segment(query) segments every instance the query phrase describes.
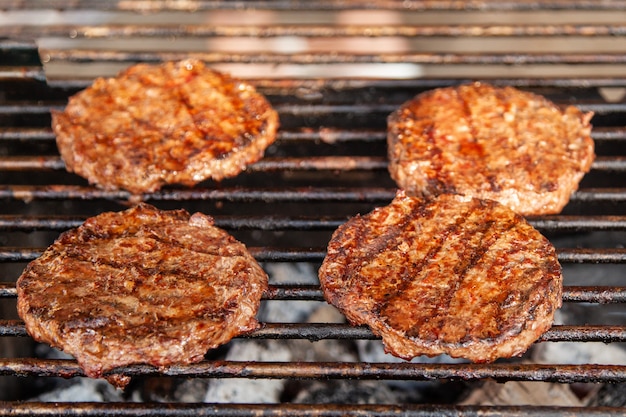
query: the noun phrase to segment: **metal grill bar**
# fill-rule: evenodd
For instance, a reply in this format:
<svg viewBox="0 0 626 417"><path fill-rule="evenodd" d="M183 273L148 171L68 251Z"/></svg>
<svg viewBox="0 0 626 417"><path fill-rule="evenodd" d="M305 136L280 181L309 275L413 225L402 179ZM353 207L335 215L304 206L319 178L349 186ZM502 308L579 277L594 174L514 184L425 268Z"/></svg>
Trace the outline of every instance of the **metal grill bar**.
<svg viewBox="0 0 626 417"><path fill-rule="evenodd" d="M356 327L345 324L332 324L326 323L318 324L265 323L261 329L240 337L248 338L269 339L307 339L312 342L327 339L343 339L347 340L368 339L376 339L372 332L364 327ZM538 339L541 342L601 342L605 343L626 342L626 326L573 326L555 325ZM28 336L24 324L17 320L0 320L0 336L13 336L24 337Z"/></svg>
<svg viewBox="0 0 626 417"><path fill-rule="evenodd" d="M348 171L357 169L362 170L378 170L387 168L386 157L348 156L344 157L336 156L326 156L322 157L287 157L277 158L267 157L249 166L246 170L250 172L264 172L280 170L296 171L301 170L319 170ZM65 166L60 157L54 156L45 157L41 156L8 157L0 158L0 170L13 171L19 171L28 170L32 171L45 170L64 170ZM626 158L611 158L616 160L606 162L606 164L613 168L621 166L626 170Z"/></svg>
<svg viewBox="0 0 626 417"><path fill-rule="evenodd" d="M55 140L55 136L52 132L50 128L34 128L4 128L0 133L0 140L7 141L17 141L21 142L28 141L49 141L51 142Z"/></svg>
<svg viewBox="0 0 626 417"><path fill-rule="evenodd" d="M587 188L589 189L580 190L572 194L570 201L575 201L589 203L596 201L597 202L602 201L613 202L617 203L618 202L626 201L626 193L622 191L624 189L614 189L592 188Z"/></svg>
<svg viewBox="0 0 626 417"><path fill-rule="evenodd" d="M48 114L52 109L57 110L63 110L63 106L49 106L38 104L21 103L17 104L5 105L7 104L0 105L0 114L5 115L31 115Z"/></svg>
<svg viewBox="0 0 626 417"><path fill-rule="evenodd" d="M22 68L16 69L12 67L4 67L0 68L0 80L25 80L46 81L46 77L45 73L41 67L35 66L30 67L28 66L23 66ZM7 45L0 41L0 47L4 48Z"/></svg>
<svg viewBox="0 0 626 417"><path fill-rule="evenodd" d="M312 38L361 37L373 38L380 37L492 37L555 37L572 36L587 37L610 36L626 36L626 25L618 24L595 25L581 24L519 25L430 25L416 26L396 25L392 26L352 25L331 26L317 25L293 25L247 26L183 25L167 25L96 25L92 26L54 25L42 27L24 26L8 26L0 28L0 36L11 38L36 38L45 36L64 37L74 39L88 39L142 37L246 37L263 38L292 36Z"/></svg>
<svg viewBox="0 0 626 417"><path fill-rule="evenodd" d="M396 189L378 187L368 188L344 188L306 187L291 189L236 188L208 189L198 187L193 189L164 190L146 195L146 200L161 201L184 201L195 200L240 202L261 201L268 203L277 202L313 202L317 201L338 202L390 202L396 194ZM0 198L26 201L41 200L128 200L131 196L127 191L108 191L97 189L93 187L66 185L45 186L27 185L0 186ZM602 201L617 203L626 201L626 190L622 188L586 188L572 194L570 201L591 202L598 202Z"/></svg>
<svg viewBox="0 0 626 417"><path fill-rule="evenodd" d="M291 339L305 338L314 341L325 339L347 339L351 340L362 339L372 339L376 338L369 329L342 324L280 324L266 323L262 329L251 333L245 337L260 338ZM537 340L544 342L562 342L566 341L589 342L626 342L626 326L573 326L555 325Z"/></svg>
<svg viewBox="0 0 626 417"><path fill-rule="evenodd" d="M595 216L591 217L585 216L548 216L541 218L530 218L529 221L534 227L544 231L574 232L589 231L626 230L626 217L621 219L621 216Z"/></svg>
<svg viewBox="0 0 626 417"><path fill-rule="evenodd" d="M227 63L268 64L295 64L300 65L323 64L377 64L406 63L432 65L553 65L559 64L578 65L622 64L626 63L626 55L618 53L485 53L478 54L458 53L401 53L359 54L345 53L339 54L328 52L283 54L269 53L190 52L147 52L101 51L74 49L70 50L52 49L42 49L40 53L45 61L63 61L75 63L86 63L99 61L129 63L136 62L144 62L155 63L165 61L175 61L190 58L201 60L208 64Z"/></svg>
<svg viewBox="0 0 626 417"><path fill-rule="evenodd" d="M395 104L378 104L320 105L316 104L302 105L278 105L274 106L280 115L302 116L317 116L335 114L388 114L396 110L399 105ZM12 105L0 105L0 115L46 115L52 110L56 110L63 111L64 105L14 104ZM606 104L598 103L580 103L576 106L583 111L593 111L599 114L626 113L626 103L610 103ZM332 141L333 135L331 130L322 131L318 134L320 139ZM608 134L612 135L614 139L619 138L623 135L623 128L612 129ZM8 136L14 136L15 132L9 132Z"/></svg>
<svg viewBox="0 0 626 417"><path fill-rule="evenodd" d="M296 230L333 230L345 221L345 218L338 219L314 218L295 218L268 216L247 216L243 217L231 216L226 217L214 216L215 224L219 227L230 229L271 230L283 230L287 229ZM21 230L25 231L40 230L56 230L60 231L79 226L84 222L85 218L71 218L63 216L54 216L36 217L4 216L0 215L0 230L9 230L14 231Z"/></svg>
<svg viewBox="0 0 626 417"><path fill-rule="evenodd" d="M563 249L557 248L557 253L559 262L564 263L622 263L626 262L626 250L622 250L621 248L611 248L607 249L601 248L596 249L582 248L571 248Z"/></svg>
<svg viewBox="0 0 626 417"><path fill-rule="evenodd" d="M327 170L336 171L369 170L383 170L388 168L387 158L382 156L325 156L319 157L310 156L306 157L267 157L249 166L246 170L250 172L268 172L281 170L286 171L308 171L312 170L321 171ZM0 170L9 171L16 171L65 170L65 165L59 156L24 156L22 157L0 157ZM626 171L626 157L619 156L607 157L598 156L592 165L592 169L600 171Z"/></svg>
<svg viewBox="0 0 626 417"><path fill-rule="evenodd" d="M563 293L563 300L567 302L580 302L599 303L603 304L610 303L626 303L626 287L597 287L575 286L565 286Z"/></svg>
<svg viewBox="0 0 626 417"><path fill-rule="evenodd" d="M278 105L274 106L278 113L282 115L303 116L335 114L364 114L379 113L388 114L397 109L398 105L394 104L369 104L325 105L316 104L300 105ZM0 105L0 114L11 115L11 114L30 115L46 115L52 110L56 110L63 111L64 105L13 104L15 105ZM582 111L592 111L603 114L612 113L622 113L626 112L626 103L610 103L606 104L598 103L581 103L577 105ZM320 132L324 140L324 133L331 133L330 132Z"/></svg>
<svg viewBox="0 0 626 417"><path fill-rule="evenodd" d="M307 78L289 79L279 79L247 78L251 83L268 92L276 91L284 93L293 88L295 94L300 89L315 91L326 88L338 91L349 89L368 87L377 88L399 88L403 87L412 88L433 88L482 80L483 76L476 76L471 78L456 78L452 80L448 78L419 78L407 80L401 79L314 79ZM623 77L616 76L609 78L597 76L593 77L561 78L556 76L547 78L504 78L493 76L484 79L496 85L509 85L522 88L539 87L570 88L613 87L623 87L626 83ZM22 66L17 69L10 67L0 68L0 80L22 80L45 81L51 86L58 88L82 89L91 84L93 78L51 79L46 79L45 73L42 67ZM11 48L0 39L0 47L6 49ZM38 49L33 42L32 47L32 53L37 55ZM594 131L600 132L607 127L596 127ZM280 131L279 135L286 132Z"/></svg>
<svg viewBox="0 0 626 417"><path fill-rule="evenodd" d="M191 189L166 191L150 194L150 199L155 200L174 201L197 200L220 200L244 202L257 200L266 202L289 201L353 201L357 202L368 201L389 201L395 196L395 190L386 188L350 189L342 189L305 187L290 190L280 189L263 189L259 188L251 189L240 188L224 189L203 189L199 188ZM48 186L32 186L0 186L0 198L5 198L29 201L36 199L76 199L89 200L93 199L124 200L129 199L130 193L123 191L106 191L88 187L66 185Z"/></svg>
<svg viewBox="0 0 626 417"><path fill-rule="evenodd" d="M519 417L535 416L548 417L561 417L565 415L582 415L593 417L626 416L626 412L623 408L611 407L599 407L592 409L577 407L508 406L496 406L488 408L476 406L424 405L409 404L405 405L325 404L312 405L304 404L204 404L154 403L143 404L135 403L82 403L78 405L71 403L44 403L40 402L12 403L5 408L0 401L0 416L30 416L34 414L42 416L70 415L114 417L125 416L146 416L163 417L168 416L185 417L208 416L239 417L282 417L286 415L295 415L305 417L361 417L365 415L373 415L381 417L431 417L435 416L498 417L502 416Z"/></svg>
<svg viewBox="0 0 626 417"><path fill-rule="evenodd" d="M323 128L315 131L305 131L285 130L278 132L277 141L281 142L302 141L320 141L330 143L340 143L357 141L360 142L373 142L386 140L387 135L386 131L376 130L348 130L337 128ZM52 142L56 139L51 129L47 128L4 128L0 133L0 140L5 141L33 142L48 141ZM591 137L596 141L621 141L626 140L626 127L621 127L595 127L591 133Z"/></svg>
<svg viewBox="0 0 626 417"><path fill-rule="evenodd" d="M0 298L12 297L16 297L17 295L16 286L15 288L15 283L1 282L0 283Z"/></svg>
<svg viewBox="0 0 626 417"><path fill-rule="evenodd" d="M109 374L118 373L129 376L138 376L165 375L175 377L198 378L235 378L326 379L337 379L352 378L386 380L460 380L467 381L491 378L498 380L541 381L565 383L590 382L616 383L626 381L626 366L616 365L597 365L583 364L579 365L531 364L436 364L414 363L368 363L312 362L254 362L206 361L195 364L172 366L162 371L149 365L136 365L118 368ZM45 376L62 376L66 378L85 376L82 370L74 360L47 360L27 358L17 358L12 360L0 359L0 375Z"/></svg>
<svg viewBox="0 0 626 417"><path fill-rule="evenodd" d="M321 105L317 104L301 105L278 105L274 106L278 113L282 115L303 116L339 114L388 114L397 109L398 105L394 104L375 104ZM15 105L0 105L0 115L46 115L52 110L63 111L64 105L13 104ZM576 106L583 111L593 111L601 114L618 113L622 113L626 112L626 103L611 103L607 104L595 103L581 103ZM332 132L328 131L319 133L322 140L332 136Z"/></svg>
<svg viewBox="0 0 626 417"><path fill-rule="evenodd" d="M215 224L220 228L239 230L334 230L346 221L345 217L330 218L322 217L255 216L214 216ZM626 231L626 216L566 216L560 215L531 218L528 220L534 227L544 231L577 232L590 231L607 231L611 230ZM0 230L7 231L23 231L46 230L62 231L79 226L85 221L85 217L61 216L30 216L0 215Z"/></svg>
<svg viewBox="0 0 626 417"><path fill-rule="evenodd" d="M626 287L612 286L565 286L563 290L563 301L568 302L580 302L606 304L613 303L626 303ZM320 301L324 300L322 292L318 285L270 285L268 291L264 294L263 298L267 300L303 300ZM14 283L4 283L0 282L0 298L5 297L16 297L17 293L16 288Z"/></svg>
<svg viewBox="0 0 626 417"><path fill-rule="evenodd" d="M325 248L292 248L248 247L249 252L260 262L319 262L323 260L326 254ZM596 249L578 248L557 248L558 260L562 263L626 263L626 248L600 248ZM0 247L0 262L30 262L43 254L43 249L39 248L18 248Z"/></svg>
<svg viewBox="0 0 626 417"><path fill-rule="evenodd" d="M326 253L324 248L313 249L291 248L248 247L249 252L260 262L320 262L324 257ZM40 248L9 248L5 247L0 249L0 262L28 262L40 257L44 250ZM614 255L615 260L621 260L626 263L626 248L620 257L618 253ZM605 253L605 258L610 258L611 254Z"/></svg>

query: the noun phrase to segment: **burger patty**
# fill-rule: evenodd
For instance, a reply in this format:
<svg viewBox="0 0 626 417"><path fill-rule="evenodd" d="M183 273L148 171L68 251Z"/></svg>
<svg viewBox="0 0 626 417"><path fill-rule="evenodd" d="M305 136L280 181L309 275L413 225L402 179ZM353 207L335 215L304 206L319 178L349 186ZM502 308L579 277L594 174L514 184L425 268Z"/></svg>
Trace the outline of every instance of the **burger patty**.
<svg viewBox="0 0 626 417"><path fill-rule="evenodd" d="M562 111L546 98L510 87L499 88L483 83L436 89L423 93L405 103L388 117L388 153L390 174L397 184L411 195L426 197L443 193L454 193L496 200L523 215L559 213L565 205L594 160L594 143L590 136L592 113L584 113L571 106Z"/></svg>
<svg viewBox="0 0 626 417"><path fill-rule="evenodd" d="M520 215L497 202L456 195L444 194L429 200L409 197L401 190L390 205L376 209L367 215L354 217L335 231L328 246L328 251L319 271L319 278L326 301L340 309L353 325L367 324L377 336L381 336L387 352L407 360L419 355L435 356L443 353L481 363L522 354L542 334L551 327L555 310L562 304L562 275L554 247Z"/></svg>
<svg viewBox="0 0 626 417"><path fill-rule="evenodd" d="M198 60L185 60L178 62L168 62L161 65L138 64L127 69L114 78L97 78L91 86L71 97L63 112L52 111L52 127L56 135L57 146L68 171L77 173L106 190L125 189L135 194L155 191L164 185L176 183L190 186L207 179L219 180L235 176L262 157L266 148L275 141L279 121L278 116L266 99L249 84L208 68Z"/></svg>
<svg viewBox="0 0 626 417"><path fill-rule="evenodd" d="M79 227L63 233L40 257L29 264L17 282L17 308L29 334L37 341L45 342L74 356L88 377L103 377L106 372L123 365L142 363L163 367L200 361L208 350L229 341L233 337L259 327L255 317L263 293L267 288L267 275L242 244L224 231L214 226L212 218L200 213L190 214L183 210L161 211L145 203L122 212L108 212L89 219ZM123 385L129 381L113 379L113 383Z"/></svg>

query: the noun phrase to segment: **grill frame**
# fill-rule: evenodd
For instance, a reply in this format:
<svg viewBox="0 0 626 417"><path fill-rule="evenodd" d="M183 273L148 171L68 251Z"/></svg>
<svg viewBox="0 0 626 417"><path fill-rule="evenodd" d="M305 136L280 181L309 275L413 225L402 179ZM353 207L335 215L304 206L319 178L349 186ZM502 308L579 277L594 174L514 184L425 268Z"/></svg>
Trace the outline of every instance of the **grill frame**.
<svg viewBox="0 0 626 417"><path fill-rule="evenodd" d="M334 29L328 26L216 27L208 25L171 28L112 26L96 27L56 26L0 28L0 42L6 57L19 58L16 65L0 67L0 83L42 83L46 78L43 68L32 60L32 55L79 64L105 62L129 64L136 61L156 62L194 56L211 63L330 65L346 63L388 63L508 65L612 65L626 63L626 53L549 54L545 53L479 54L416 53L396 54L326 54L182 53L39 49L30 38L43 35L52 36L91 37L89 29L103 37L127 35L129 29L144 37L180 33L192 37L240 36L257 37L301 36L317 38L366 35L364 27ZM260 362L206 361L199 364L172 367L163 374L172 377L227 378L349 379L482 381L486 379L572 383L591 382L626 383L626 365L548 365L512 363L481 365L350 363ZM470 79L423 78L419 79L254 79L250 80L271 98L282 117L314 120L312 125L289 127L279 133L279 143L374 143L384 141L385 133L379 128L352 129L315 126L315 121L331 115L384 115L397 107L397 101L366 103L352 91L420 90L465 82ZM0 402L0 415L62 414L127 415L284 415L500 415L562 415L570 413L626 415L624 409L604 407L486 407L439 405L382 405L378 406L327 404L304 405L126 404L57 404ZM395 190L389 187L263 187L235 184L231 186L201 186L191 189L171 188L145 197L156 204L219 203L239 204L316 203L381 205L393 198ZM362 9L483 12L490 11L583 10L626 11L626 2L528 2L404 2L404 6L384 1L346 3L320 0L311 2L237 2L239 7L273 10L347 10ZM598 26L511 25L401 26L369 36L433 37L438 36L512 37L557 36L626 36L626 25ZM626 78L607 77L519 78L485 77L492 83L574 95L574 104L603 116L626 114L626 102L608 103L586 93L599 87L626 88ZM344 175L354 172L386 171L385 156L325 156L270 156L252 166L246 176L280 173ZM124 191L106 192L81 184L28 184L0 184L0 198L23 210L32 204L87 201L117 204L129 197ZM336 216L217 216L217 225L235 231L257 230L266 232L303 230L329 232L346 220L346 213ZM375 338L368 329L346 325L266 323L263 328L245 337L263 339L350 340ZM626 216L607 214L546 216L529 220L544 233L625 232ZM50 110L63 108L59 98L87 85L90 80L76 78L51 81L52 98L35 101L0 103L0 118L44 118ZM83 375L76 363L68 360L1 359L0 375L42 377L62 376L70 378ZM0 216L0 231L25 234L38 231L59 232L80 223L86 216L56 216L24 215L18 212ZM626 342L626 326L604 325L569 326L560 324L545 334L540 341ZM61 159L54 155L16 156L0 156L0 173L39 174L65 171ZM626 302L626 287L569 285L564 290L565 303L620 304ZM565 264L626 264L626 250L619 248L582 248L558 248L559 260ZM320 262L324 255L323 247L253 246L250 251L262 262ZM583 206L602 203L619 207L626 202L626 188L591 184L572 195L572 202ZM0 131L0 142L7 144L46 144L55 140L49 128L25 126ZM264 298L268 300L322 300L318 286L296 285L272 285ZM6 246L0 247L0 263L24 263L37 257L44 247ZM618 146L626 139L626 127L609 123L593 129L594 140ZM129 2L114 7L110 3L87 2L80 6L58 2L65 10L80 9L145 11L144 2ZM626 156L599 156L593 167L594 172L619 173L626 171ZM0 319L0 336L27 338L22 321ZM138 365L114 371L134 376L164 375L153 367ZM230 2L199 1L194 11L235 8ZM16 297L14 284L0 277L0 301ZM336 93L338 104L311 99L327 92ZM182 11L185 7L154 2L153 8ZM21 2L10 2L2 8L29 9Z"/></svg>

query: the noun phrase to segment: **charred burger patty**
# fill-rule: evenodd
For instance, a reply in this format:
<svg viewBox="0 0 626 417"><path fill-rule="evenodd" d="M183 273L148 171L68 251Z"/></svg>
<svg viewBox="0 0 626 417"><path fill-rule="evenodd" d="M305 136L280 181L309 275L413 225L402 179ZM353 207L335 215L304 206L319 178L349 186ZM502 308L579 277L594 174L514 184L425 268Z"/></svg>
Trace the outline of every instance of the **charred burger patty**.
<svg viewBox="0 0 626 417"><path fill-rule="evenodd" d="M63 233L40 257L29 264L17 282L18 312L25 323L28 333L37 341L45 342L74 356L89 377L102 377L106 372L123 365L145 363L159 367L200 361L209 349L225 343L235 336L258 328L256 316L262 294L267 288L267 275L242 244L222 230L213 226L213 219L200 213L189 215L185 210L161 211L145 203L122 212L108 212L89 219L79 227ZM112 380L120 386L128 381Z"/></svg>
<svg viewBox="0 0 626 417"><path fill-rule="evenodd" d="M453 193L496 200L523 215L535 215L557 213L566 205L585 173L589 171L594 158L594 143L590 136L592 113L583 113L572 105L563 111L546 98L510 87L498 88L482 82L461 86L436 89L421 94L405 103L388 117L388 153L390 174L400 187L411 195L426 197L444 193Z"/></svg>
<svg viewBox="0 0 626 417"><path fill-rule="evenodd" d="M103 189L124 189L136 194L156 191L166 184L178 183L190 186L207 179L219 180L235 176L262 157L266 148L275 141L279 121L278 116L266 99L249 84L208 68L198 60L185 60L178 62L167 62L161 65L138 64L127 69L114 78L97 78L91 86L71 97L63 112L52 111L52 127L56 135L57 145L68 171L77 173Z"/></svg>
<svg viewBox="0 0 626 417"><path fill-rule="evenodd" d="M367 324L382 339L387 351L407 360L419 355L433 356L444 353L476 362L491 362L498 358L520 355L542 334L551 327L555 310L561 306L562 277L554 246L519 215L497 202L456 195L443 194L429 201L407 196L400 191L390 205L378 208L366 215L354 217L336 230L329 243L327 255L319 271L319 277L325 299L343 312L353 325Z"/></svg>

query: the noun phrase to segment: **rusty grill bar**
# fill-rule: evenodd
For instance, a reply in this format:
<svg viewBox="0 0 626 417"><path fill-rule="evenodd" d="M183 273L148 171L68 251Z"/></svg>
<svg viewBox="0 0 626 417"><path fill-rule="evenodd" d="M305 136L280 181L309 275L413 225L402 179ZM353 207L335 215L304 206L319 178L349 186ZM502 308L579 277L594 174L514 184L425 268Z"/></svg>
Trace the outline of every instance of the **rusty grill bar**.
<svg viewBox="0 0 626 417"><path fill-rule="evenodd" d="M373 339L377 338L367 329L341 324L309 324L265 323L263 328L241 337L264 339L307 339L311 341L317 341L327 339L341 339L345 340L362 339ZM563 342L567 341L612 343L617 342L626 342L626 330L621 326L577 326L555 325L538 340L542 342ZM580 297L586 302L617 302L623 302L624 296L624 287L607 287L591 289L585 287L583 293L586 297ZM0 336L27 336L25 326L18 320L5 320L0 322ZM300 288L288 288L288 289L273 287L272 292L286 292L299 295L303 294ZM5 368L5 372L11 371L22 374L9 365ZM566 300L570 294L576 295L576 291L571 292L566 291L564 299ZM265 299L278 300L291 298L266 297ZM294 298L295 299L317 300L316 297ZM43 363L42 361L28 359L29 363L38 362ZM511 376L515 373L515 368L511 368ZM608 297L601 294L610 293ZM312 292L306 289L305 294ZM402 375L398 375L398 379L402 379ZM617 380L608 382L622 382ZM581 300L570 297L576 301ZM571 382L565 380L559 382Z"/></svg>
<svg viewBox="0 0 626 417"><path fill-rule="evenodd" d="M181 404L174 409L157 404L129 404L123 411L109 404L87 403L81 409L81 416L115 416L124 415L177 416L220 415L231 417L292 415L305 416L320 416L335 417L373 415L382 417L391 416L405 416L426 417L459 415L492 417L505 415L514 417L537 416L547 417L562 416L571 413L575 415L583 414L589 416L607 416L622 415L615 408L605 407L598 407L591 410L581 407L496 406L487 408L475 406L405 405L336 405L319 404L315 407L299 404L276 405L272 404L226 404L214 405L192 404ZM58 404L42 403L37 406L37 410L40 415L71 415L75 410L71 404ZM18 416L32 415L32 407L27 404L17 404L11 411L11 415Z"/></svg>
<svg viewBox="0 0 626 417"><path fill-rule="evenodd" d="M7 236L0 247L0 303L15 302L15 272L9 272L36 258L57 234L104 210L124 208L129 195L123 191L101 191L65 172L49 126L49 110L62 108L70 94L88 85L95 74L50 78L48 71L55 65L113 73L129 64L195 57L219 66L275 68L294 67L325 69L375 64L386 66L398 64L429 68L484 69L480 76L459 75L375 76L278 76L268 79L262 71L247 78L266 94L281 116L280 137L265 157L238 178L219 184L208 182L191 189L172 187L144 196L146 201L162 207L204 211L215 216L216 224L240 236L260 262L321 262L330 233L350 216L387 203L396 191L386 172L385 117L404 100L423 90L480 79L539 92L561 105L571 104L595 113L593 133L599 156L563 214L528 219L532 224L556 242L574 235L574 244L555 243L560 261L567 272L579 267L601 268L626 264L626 250L620 244L587 244L585 236L626 233L626 100L618 92L626 87L626 49L609 47L605 50L536 50L422 51L414 46L405 51L369 52L318 48L293 52L267 51L119 49L100 43L126 39L261 40L296 38L321 45L330 40L389 39L434 41L448 40L499 41L608 41L626 38L626 1L475 2L439 1L287 1L103 2L90 0L83 2L46 1L45 9L136 16L140 23L90 24L21 24L0 26L0 89L0 177L0 198L5 206L0 213L0 234ZM142 364L114 370L123 375L195 378L254 378L307 380L352 379L434 381L540 381L562 383L626 383L626 364L593 364L571 365L518 362L471 364L302 362L256 362L209 360L194 365L174 366L163 372ZM236 416L321 415L440 416L463 415L626 415L625 409L612 407L463 406L451 405L236 404L26 403L12 400L0 401L0 415L213 415ZM138 12L179 13L178 17L220 11L233 13L244 9L256 12L314 11L324 15L354 11L406 12L419 17L419 13L443 13L444 18L472 15L478 22L369 24L307 23L222 24L202 23L155 23ZM257 339L352 340L377 339L367 328L327 323L265 323L261 329L241 338ZM611 269L611 284L565 284L563 299L566 305L582 304L600 307L626 305L626 277L623 269ZM626 343L626 324L556 324L537 342ZM83 376L75 360L0 357L0 376L38 378ZM324 300L318 285L270 285L264 301ZM17 318L0 317L0 338L28 340L23 322ZM491 12L497 17L538 13L539 23L503 23L482 19ZM572 68L575 75L508 75L506 70ZM0 0L0 11L31 11L40 7L19 1ZM544 12L573 12L573 21L560 24L542 21ZM72 41L69 47L41 46L40 37ZM297 232L307 237L299 247L280 236ZM23 236L40 235L45 243L34 246ZM603 90L617 91L618 99L606 99ZM581 17L599 15L598 21L581 21ZM65 212L53 214L61 206Z"/></svg>
<svg viewBox="0 0 626 417"><path fill-rule="evenodd" d="M321 262L325 255L325 248L311 248L307 249L297 248L261 247L255 247L251 246L247 248L253 256L260 262L268 262L272 261L277 262L296 262L300 261L307 262ZM566 249L557 249L557 255L560 263L626 263L626 249L619 248L603 249L570 248ZM0 253L0 261L9 262L28 262L38 257L43 253L43 249L35 248L12 248L6 247Z"/></svg>
<svg viewBox="0 0 626 417"><path fill-rule="evenodd" d="M130 376L158 376L199 378L330 379L347 379L406 380L425 381L443 379L468 381L492 378L497 380L524 381L542 381L564 383L586 383L593 382L614 383L623 382L626 375L622 366L614 365L562 365L558 366L533 364L510 365L492 364L485 365L467 364L453 366L441 364L435 364L381 363L307 362L254 362L213 360L189 365L171 366L164 373L148 365L138 365L118 368L108 374L118 373ZM49 360L15 359L6 365L0 360L0 370L19 374L23 376L34 375L48 377L61 376L69 378L83 376L83 372L73 360Z"/></svg>

